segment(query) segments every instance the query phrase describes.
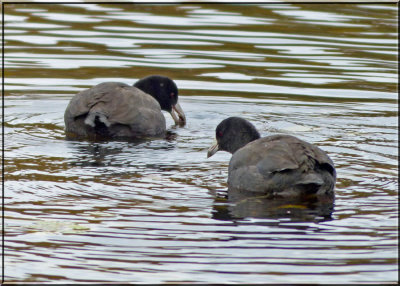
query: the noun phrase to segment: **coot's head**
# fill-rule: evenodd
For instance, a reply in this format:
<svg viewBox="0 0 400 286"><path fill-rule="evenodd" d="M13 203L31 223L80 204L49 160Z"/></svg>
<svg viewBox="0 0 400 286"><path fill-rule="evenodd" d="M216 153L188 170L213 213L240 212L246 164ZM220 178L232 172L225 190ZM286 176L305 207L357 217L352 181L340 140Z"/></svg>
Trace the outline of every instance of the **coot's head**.
<svg viewBox="0 0 400 286"><path fill-rule="evenodd" d="M230 117L225 119L217 126L216 131L216 141L208 150L207 157L210 157L220 150L226 151L232 153L232 154L250 142L260 138L260 134L252 124L248 121L242 118L238 117Z"/></svg>
<svg viewBox="0 0 400 286"><path fill-rule="evenodd" d="M178 102L178 89L174 81L167 77L158 75L152 75L139 80L133 86L138 88L144 92L152 96L160 103L161 109L166 111L170 113L176 124L182 125L186 123L186 118L184 113Z"/></svg>

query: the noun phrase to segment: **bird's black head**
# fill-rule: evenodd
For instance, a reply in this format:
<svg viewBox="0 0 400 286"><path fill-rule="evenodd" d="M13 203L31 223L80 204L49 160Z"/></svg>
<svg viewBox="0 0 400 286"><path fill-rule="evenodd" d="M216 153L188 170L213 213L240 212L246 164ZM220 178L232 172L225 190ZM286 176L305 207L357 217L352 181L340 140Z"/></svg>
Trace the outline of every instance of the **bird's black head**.
<svg viewBox="0 0 400 286"><path fill-rule="evenodd" d="M158 75L152 75L139 80L133 86L138 88L144 92L152 96L160 103L161 109L170 112L172 111L172 107L178 102L178 89L174 81L167 77Z"/></svg>
<svg viewBox="0 0 400 286"><path fill-rule="evenodd" d="M223 150L232 153L232 154L250 142L260 138L260 134L252 124L248 121L242 118L238 117L230 117L225 119L217 126L216 131L216 144L211 147L208 152L208 158L214 154L219 150Z"/></svg>
<svg viewBox="0 0 400 286"><path fill-rule="evenodd" d="M159 103L162 110L164 110L170 113L175 123L182 126L186 123L186 118L184 113L178 102L178 89L176 85L173 80L167 77L158 75L152 75L139 80L133 86L139 89L155 98Z"/></svg>

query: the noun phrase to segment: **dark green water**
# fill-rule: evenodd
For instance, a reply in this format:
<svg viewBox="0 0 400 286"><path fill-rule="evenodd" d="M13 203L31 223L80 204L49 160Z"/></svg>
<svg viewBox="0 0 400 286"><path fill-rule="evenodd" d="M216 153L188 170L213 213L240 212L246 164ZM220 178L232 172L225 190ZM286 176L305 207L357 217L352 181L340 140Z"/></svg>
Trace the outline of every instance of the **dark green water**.
<svg viewBox="0 0 400 286"><path fill-rule="evenodd" d="M5 281L10 282L122 282L145 283L187 282L212 283L331 283L398 282L398 190L397 5L361 4L268 4L252 5L202 4L160 5L70 4L5 4L5 104L4 108L5 146ZM262 134L289 133L316 144L329 153L337 168L336 200L330 220L309 212L301 206L275 209L266 205L234 206L225 200L229 153L220 153L206 160L206 149L212 144L216 125L227 116L242 116L253 122ZM165 114L171 134L170 138L136 144L129 142L78 142L65 140L63 115L68 102L75 93L104 81L119 81L131 84L148 74L164 74L174 79L180 89L180 101L188 120L186 127L175 127L170 116Z"/></svg>

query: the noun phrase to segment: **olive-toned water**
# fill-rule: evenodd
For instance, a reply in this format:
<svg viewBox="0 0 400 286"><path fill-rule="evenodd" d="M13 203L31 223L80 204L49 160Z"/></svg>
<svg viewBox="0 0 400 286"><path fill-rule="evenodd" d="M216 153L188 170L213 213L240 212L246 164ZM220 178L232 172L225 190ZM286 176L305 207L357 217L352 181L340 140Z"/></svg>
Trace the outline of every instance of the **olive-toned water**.
<svg viewBox="0 0 400 286"><path fill-rule="evenodd" d="M397 4L271 4L245 5L196 3L167 5L97 4L4 4L5 71L4 118L5 282L121 282L144 283L188 282L211 283L327 283L396 282L398 278L398 193ZM235 205L226 200L226 180L230 154L221 152L206 160L206 151L213 141L216 125L227 116L241 116L253 122L263 136L279 133L291 134L317 145L327 152L335 163L338 173L335 204L324 210L305 204L277 204L251 200ZM169 132L165 139L140 142L107 141L103 142L71 141L65 139L63 115L69 100L78 92L104 81L118 81L130 84L149 74L162 74L174 78L180 90L179 100L188 120L185 127L175 127L169 114L165 113Z"/></svg>

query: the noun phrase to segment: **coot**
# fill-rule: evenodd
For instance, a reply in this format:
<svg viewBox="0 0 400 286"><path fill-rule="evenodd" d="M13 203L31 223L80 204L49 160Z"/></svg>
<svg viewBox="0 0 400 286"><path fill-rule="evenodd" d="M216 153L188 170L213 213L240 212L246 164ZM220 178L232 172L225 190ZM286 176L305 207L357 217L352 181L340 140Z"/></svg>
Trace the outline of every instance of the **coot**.
<svg viewBox="0 0 400 286"><path fill-rule="evenodd" d="M64 118L67 136L74 138L78 137L101 138L132 138L159 137L163 136L166 130L166 122L161 110L169 111L176 124L184 125L186 121L185 115L178 102L178 90L175 82L166 76L153 75L141 79L132 86L123 83L115 82L105 82L83 91L75 95L71 100L65 111Z"/></svg>
<svg viewBox="0 0 400 286"><path fill-rule="evenodd" d="M223 150L233 154L229 164L228 175L228 193L242 198L244 193L258 196L269 197L328 196L333 197L336 177L336 171L333 162L325 152L316 146L290 135L273 135L262 138L254 126L248 121L239 117L229 117L221 122L216 129L216 143L208 149L208 158L219 150Z"/></svg>

